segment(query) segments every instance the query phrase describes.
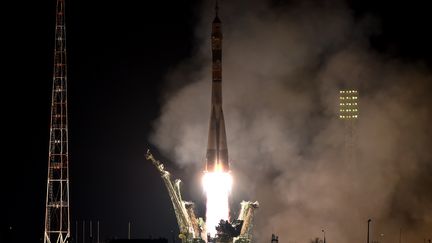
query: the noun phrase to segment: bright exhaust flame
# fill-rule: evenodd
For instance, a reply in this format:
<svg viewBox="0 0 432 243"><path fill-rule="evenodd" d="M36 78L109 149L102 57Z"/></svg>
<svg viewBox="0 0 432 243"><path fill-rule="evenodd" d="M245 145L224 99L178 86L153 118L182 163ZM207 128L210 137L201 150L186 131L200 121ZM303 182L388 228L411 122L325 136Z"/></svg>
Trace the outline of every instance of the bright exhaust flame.
<svg viewBox="0 0 432 243"><path fill-rule="evenodd" d="M207 197L206 210L206 224L207 234L210 234L211 237L215 237L216 233L216 229L215 228L219 223L221 219L229 220L229 202L228 198L231 191L232 183L232 178L230 173L215 169L217 170L213 172L205 172L203 178L203 186Z"/></svg>

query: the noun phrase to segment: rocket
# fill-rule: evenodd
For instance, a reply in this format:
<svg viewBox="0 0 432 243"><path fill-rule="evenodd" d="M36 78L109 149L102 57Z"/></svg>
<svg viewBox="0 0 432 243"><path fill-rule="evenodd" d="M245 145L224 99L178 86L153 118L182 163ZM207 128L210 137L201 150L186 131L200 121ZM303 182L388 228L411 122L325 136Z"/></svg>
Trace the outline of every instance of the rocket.
<svg viewBox="0 0 432 243"><path fill-rule="evenodd" d="M222 107L222 40L223 38L221 28L221 22L218 16L218 5L216 1L216 15L212 23L211 41L212 55L212 83L211 106L211 111L209 129L207 150L206 157L206 172L221 171L225 172L229 171L228 152L224 118Z"/></svg>

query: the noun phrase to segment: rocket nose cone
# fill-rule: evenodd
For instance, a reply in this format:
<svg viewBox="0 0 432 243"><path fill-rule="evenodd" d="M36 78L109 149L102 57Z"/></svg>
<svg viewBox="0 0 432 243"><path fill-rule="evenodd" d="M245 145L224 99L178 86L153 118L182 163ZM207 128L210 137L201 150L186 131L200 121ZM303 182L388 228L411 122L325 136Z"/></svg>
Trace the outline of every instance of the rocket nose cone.
<svg viewBox="0 0 432 243"><path fill-rule="evenodd" d="M218 16L216 16L213 21L213 23L221 23L221 21Z"/></svg>

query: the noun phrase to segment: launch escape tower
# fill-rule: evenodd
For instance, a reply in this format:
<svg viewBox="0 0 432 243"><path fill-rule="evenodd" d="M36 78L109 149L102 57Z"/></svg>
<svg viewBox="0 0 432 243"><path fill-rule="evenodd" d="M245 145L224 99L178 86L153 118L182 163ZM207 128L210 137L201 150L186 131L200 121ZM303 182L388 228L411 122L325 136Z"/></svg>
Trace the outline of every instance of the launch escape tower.
<svg viewBox="0 0 432 243"><path fill-rule="evenodd" d="M66 40L65 17L65 0L57 0L56 5L55 47L54 48L54 63L52 93L49 149L48 164L48 173L45 212L44 243L64 243L69 241L70 235L69 189L69 174L68 151L68 129L67 106L67 79L66 56Z"/></svg>
<svg viewBox="0 0 432 243"><path fill-rule="evenodd" d="M164 167L164 165L153 156L148 149L146 159L152 162L160 174L168 191L175 213L180 233L179 236L183 243L202 243L206 242L223 243L250 243L252 239L253 218L256 210L259 206L258 202L242 201L240 212L237 219L229 221L221 219L219 225L216 226L217 233L214 237L210 237L206 228L206 222L201 218L197 218L194 209L194 203L182 199L180 188L180 179L172 180L171 175ZM211 110L208 141L205 168L205 173L217 171L228 173L230 171L228 160L228 151L222 105L222 39L221 22L218 15L218 4L216 0L216 15L212 24L211 42L212 50L212 87Z"/></svg>

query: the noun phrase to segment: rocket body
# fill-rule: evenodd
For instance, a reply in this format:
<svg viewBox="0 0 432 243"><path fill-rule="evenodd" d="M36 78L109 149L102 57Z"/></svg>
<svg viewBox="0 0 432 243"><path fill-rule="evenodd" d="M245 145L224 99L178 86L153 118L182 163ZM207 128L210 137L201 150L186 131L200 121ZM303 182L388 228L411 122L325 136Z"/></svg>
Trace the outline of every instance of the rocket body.
<svg viewBox="0 0 432 243"><path fill-rule="evenodd" d="M211 106L208 140L205 171L203 177L203 186L207 197L206 208L206 232L209 237L207 242L217 242L217 240L212 240L212 237L217 237L217 227L221 220L229 220L229 197L232 186L232 179L229 166L227 141L226 137L225 124L222 106L222 39L221 22L218 16L218 3L216 0L216 16L213 21L212 26L211 40L212 54L212 83Z"/></svg>
<svg viewBox="0 0 432 243"><path fill-rule="evenodd" d="M224 118L222 106L222 40L223 38L221 28L221 22L217 14L212 24L211 42L212 50L212 85L211 108L207 151L206 158L206 171L210 172L217 171L225 172L229 171L228 152Z"/></svg>

